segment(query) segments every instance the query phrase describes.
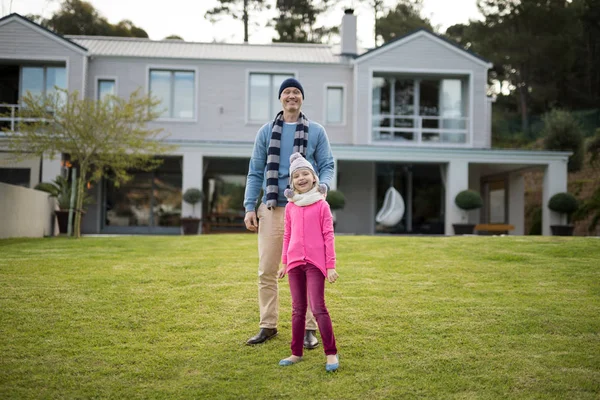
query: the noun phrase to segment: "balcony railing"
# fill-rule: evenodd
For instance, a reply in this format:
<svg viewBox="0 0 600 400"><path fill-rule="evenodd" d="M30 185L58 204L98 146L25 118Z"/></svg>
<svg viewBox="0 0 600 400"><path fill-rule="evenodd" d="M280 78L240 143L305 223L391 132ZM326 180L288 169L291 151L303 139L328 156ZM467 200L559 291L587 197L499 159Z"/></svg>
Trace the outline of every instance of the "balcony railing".
<svg viewBox="0 0 600 400"><path fill-rule="evenodd" d="M372 116L372 132L374 141L389 141L410 144L443 144L464 145L469 142L469 118L461 117L448 117L403 115L380 114Z"/></svg>
<svg viewBox="0 0 600 400"><path fill-rule="evenodd" d="M18 124L22 122L29 122L38 121L41 119L27 118L22 118L18 116L19 114L18 109L22 106L14 104L0 104L0 136L3 130L8 129L13 132L18 131Z"/></svg>

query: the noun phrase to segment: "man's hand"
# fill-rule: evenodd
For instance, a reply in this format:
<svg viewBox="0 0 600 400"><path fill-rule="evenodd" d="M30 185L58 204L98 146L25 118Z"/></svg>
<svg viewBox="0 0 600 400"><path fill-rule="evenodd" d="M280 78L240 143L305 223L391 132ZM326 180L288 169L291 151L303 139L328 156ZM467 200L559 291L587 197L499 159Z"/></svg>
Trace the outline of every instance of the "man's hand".
<svg viewBox="0 0 600 400"><path fill-rule="evenodd" d="M286 269L287 267L284 263L281 268L278 272L277 275L278 279L280 279L284 278L286 274Z"/></svg>
<svg viewBox="0 0 600 400"><path fill-rule="evenodd" d="M334 283L336 281L339 276L335 269L328 269L327 272L327 279L330 283Z"/></svg>
<svg viewBox="0 0 600 400"><path fill-rule="evenodd" d="M247 229L253 232L256 232L258 228L258 222L255 211L248 211L245 215L244 221Z"/></svg>

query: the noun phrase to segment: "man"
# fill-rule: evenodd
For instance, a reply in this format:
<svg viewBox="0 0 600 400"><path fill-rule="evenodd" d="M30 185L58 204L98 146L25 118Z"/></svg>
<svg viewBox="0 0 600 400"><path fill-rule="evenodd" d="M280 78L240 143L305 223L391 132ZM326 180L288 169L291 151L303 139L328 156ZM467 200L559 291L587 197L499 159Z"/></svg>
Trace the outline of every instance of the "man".
<svg viewBox="0 0 600 400"><path fill-rule="evenodd" d="M284 193L289 181L289 158L292 153L299 152L312 164L321 182L329 188L334 172L334 160L325 130L320 124L308 120L301 110L304 99L304 89L298 80L290 77L282 83L279 90L279 96L283 109L272 122L265 124L258 132L249 166L244 202L246 212L244 221L247 229L254 232L258 230L259 270L259 301L260 315L259 332L247 341L248 345L260 344L274 337L277 333L278 311L278 294L277 271L281 261L283 240L285 207L287 203ZM306 317L304 348L314 349L319 344L315 334L317 327L316 321L309 308ZM264 193L259 208L255 209L261 187Z"/></svg>

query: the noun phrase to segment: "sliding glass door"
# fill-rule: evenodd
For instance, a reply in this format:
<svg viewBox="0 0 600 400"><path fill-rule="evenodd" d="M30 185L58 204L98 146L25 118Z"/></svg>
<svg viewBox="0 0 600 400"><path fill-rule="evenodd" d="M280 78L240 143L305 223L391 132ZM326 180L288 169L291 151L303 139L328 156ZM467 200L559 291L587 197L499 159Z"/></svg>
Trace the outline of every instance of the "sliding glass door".
<svg viewBox="0 0 600 400"><path fill-rule="evenodd" d="M180 226L182 195L182 173L180 157L169 157L164 159L163 164L153 171L132 171L133 176L131 180L118 186L113 181L107 180L105 186L105 205L103 233L179 233Z"/></svg>

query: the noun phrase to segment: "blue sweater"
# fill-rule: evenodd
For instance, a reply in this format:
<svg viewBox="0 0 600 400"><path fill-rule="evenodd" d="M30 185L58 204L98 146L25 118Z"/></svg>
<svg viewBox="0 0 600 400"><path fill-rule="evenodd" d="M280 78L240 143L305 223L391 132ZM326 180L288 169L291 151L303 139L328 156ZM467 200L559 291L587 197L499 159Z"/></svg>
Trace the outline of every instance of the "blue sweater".
<svg viewBox="0 0 600 400"><path fill-rule="evenodd" d="M266 169L267 153L271 137L272 122L268 122L258 132L254 144L253 152L250 161L245 191L244 204L246 212L254 211L261 188L263 189L262 203L266 202L266 189ZM313 166L319 177L320 182L326 184L329 188L334 172L334 161L327 135L322 125L309 120L308 144L306 154L306 158ZM296 127L296 123L284 123L281 142L279 173L279 188L278 205L283 207L287 204L287 200L283 194L289 183L289 159L293 149L294 134Z"/></svg>

